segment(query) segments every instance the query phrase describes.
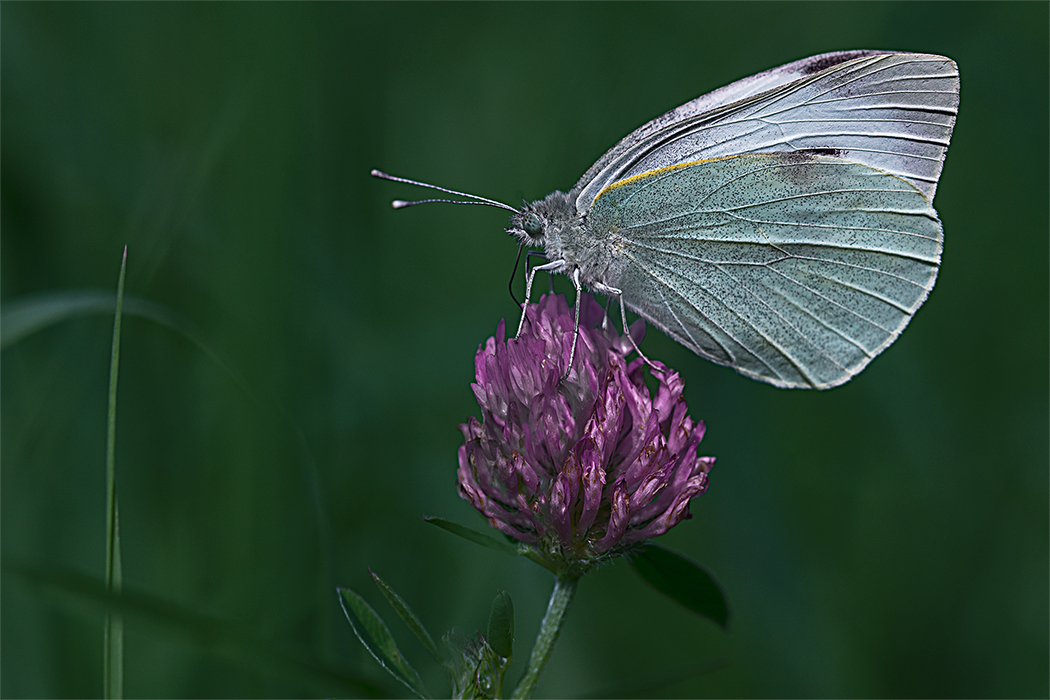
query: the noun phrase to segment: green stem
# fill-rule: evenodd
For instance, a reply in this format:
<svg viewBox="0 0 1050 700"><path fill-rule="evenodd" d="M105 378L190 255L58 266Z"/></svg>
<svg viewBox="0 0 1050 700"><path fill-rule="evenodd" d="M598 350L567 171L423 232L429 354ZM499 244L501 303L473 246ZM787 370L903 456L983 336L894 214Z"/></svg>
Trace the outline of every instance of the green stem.
<svg viewBox="0 0 1050 700"><path fill-rule="evenodd" d="M534 691L540 675L548 660L557 639L569 605L574 595L578 582L578 578L557 578L550 599L547 610L542 620L540 630L535 641L527 667L517 687L512 693L511 698L529 698Z"/></svg>

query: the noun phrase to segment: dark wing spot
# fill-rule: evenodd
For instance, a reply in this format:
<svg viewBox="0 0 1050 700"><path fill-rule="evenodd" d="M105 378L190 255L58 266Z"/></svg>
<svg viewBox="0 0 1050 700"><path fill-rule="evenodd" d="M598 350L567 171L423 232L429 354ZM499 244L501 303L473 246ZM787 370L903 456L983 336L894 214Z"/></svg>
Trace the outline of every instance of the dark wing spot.
<svg viewBox="0 0 1050 700"><path fill-rule="evenodd" d="M823 56L817 60L804 66L802 71L804 75L809 75L820 72L835 65L875 53L870 51L845 51L830 54Z"/></svg>
<svg viewBox="0 0 1050 700"><path fill-rule="evenodd" d="M841 149L829 148L811 148L787 152L777 153L775 155L781 162L789 164L798 164L810 162L816 160L818 156L831 156L840 157L845 153Z"/></svg>
<svg viewBox="0 0 1050 700"><path fill-rule="evenodd" d="M845 152L844 150L836 148L810 148L806 149L801 149L795 152L799 154L807 154L817 156L843 157Z"/></svg>

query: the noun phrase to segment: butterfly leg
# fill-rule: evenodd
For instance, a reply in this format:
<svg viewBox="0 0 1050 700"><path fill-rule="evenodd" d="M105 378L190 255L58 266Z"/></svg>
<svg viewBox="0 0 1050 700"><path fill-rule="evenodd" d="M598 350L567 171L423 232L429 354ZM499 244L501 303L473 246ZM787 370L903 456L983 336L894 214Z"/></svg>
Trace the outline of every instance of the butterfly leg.
<svg viewBox="0 0 1050 700"><path fill-rule="evenodd" d="M653 364L642 352L631 334L626 319L625 305L622 298L622 290L606 285L599 283L592 283L594 290L611 297L615 296L620 306L622 327L633 348L650 368L654 368Z"/></svg>
<svg viewBox="0 0 1050 700"><path fill-rule="evenodd" d="M564 265L564 260L557 260L536 267L529 271L527 279L524 303L522 305L522 315L516 335L520 335L523 328L526 316L526 312L531 295L531 291L536 272L557 270Z"/></svg>
<svg viewBox="0 0 1050 700"><path fill-rule="evenodd" d="M549 260L545 252L536 250L531 250L526 253L526 270L528 270L529 260L532 258L539 258L544 261ZM550 270L548 273L548 280L549 294L554 295L553 276Z"/></svg>
<svg viewBox="0 0 1050 700"><path fill-rule="evenodd" d="M580 280L580 270L577 266L573 271L572 280L576 289L575 310L575 315L573 337L568 364L562 379L567 378L572 367L578 337L580 308L582 292L582 288Z"/></svg>
<svg viewBox="0 0 1050 700"><path fill-rule="evenodd" d="M513 283L518 265L520 262L522 252L524 248L524 244L520 244L509 283L509 287L510 294L516 305L522 307L522 302L518 302L516 297L513 292ZM545 253L541 251L529 250L525 256L525 273L528 278L529 271L530 259L536 257L546 261L548 259ZM553 294L553 282L550 280L551 294Z"/></svg>

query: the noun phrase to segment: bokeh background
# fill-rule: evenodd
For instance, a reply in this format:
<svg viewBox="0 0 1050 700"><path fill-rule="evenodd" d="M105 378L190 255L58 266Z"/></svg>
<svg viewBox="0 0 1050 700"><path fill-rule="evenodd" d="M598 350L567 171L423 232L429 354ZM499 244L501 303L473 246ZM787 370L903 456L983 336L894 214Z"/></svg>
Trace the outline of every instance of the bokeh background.
<svg viewBox="0 0 1050 700"><path fill-rule="evenodd" d="M369 566L407 598L433 632L483 629L495 591L509 590L517 612L516 681L553 583L537 566L477 547L421 522L424 513L485 527L454 491L458 424L478 411L469 387L476 348L515 307L506 289L516 248L497 209L432 206L394 212L388 202L426 192L368 177L373 167L514 203L566 188L617 139L662 112L730 81L805 56L838 49L885 48L945 54L961 66L962 106L935 204L946 227L943 268L932 295L899 341L851 383L824 393L777 390L706 363L651 329L642 348L683 373L692 414L709 423L701 452L718 456L710 489L666 542L710 568L726 590L732 615L728 632L675 606L618 563L585 578L538 694L551 696L657 696L1047 697L1048 690L1048 238L1048 4L1033 3L453 4L3 4L0 13L0 122L2 129L0 300L6 312L47 293L114 292L123 248L128 245L127 295L164 305L197 339L144 317L124 318L116 450L125 587L184 610L187 622L128 617L125 692L130 697L351 696L366 692L338 673L394 695L405 693L360 647L338 609L335 586L351 586L371 600L438 695L443 679L369 582ZM4 346L2 357L0 696L88 697L102 692L102 609L21 576L10 564L103 577L105 411L112 315L97 313L67 319ZM218 620L309 664L287 664L194 634L194 614Z"/></svg>

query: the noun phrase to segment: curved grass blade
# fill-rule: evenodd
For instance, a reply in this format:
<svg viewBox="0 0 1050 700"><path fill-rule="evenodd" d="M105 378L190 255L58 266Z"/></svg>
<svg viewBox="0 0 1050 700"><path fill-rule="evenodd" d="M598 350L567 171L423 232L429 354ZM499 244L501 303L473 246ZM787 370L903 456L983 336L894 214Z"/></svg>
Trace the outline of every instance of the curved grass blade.
<svg viewBox="0 0 1050 700"><path fill-rule="evenodd" d="M498 552L515 556L519 554L518 548L504 539L498 539L476 531L470 528L446 519L434 516L423 516L425 521L470 541Z"/></svg>
<svg viewBox="0 0 1050 700"><path fill-rule="evenodd" d="M317 660L314 654L300 654L275 645L238 622L204 615L181 605L124 587L120 593L107 592L104 582L100 579L67 569L32 564L4 556L0 568L5 578L14 575L25 582L33 595L63 598L79 614L95 616L99 610L111 612L166 633L169 638L181 639L211 653L246 664L261 671L288 673L300 678L338 688L343 695L370 697L389 697L388 692Z"/></svg>
<svg viewBox="0 0 1050 700"><path fill-rule="evenodd" d="M418 618L403 599L380 577L369 569L369 573L375 583L384 596L405 623L433 657L440 663L445 663L438 650L431 636Z"/></svg>
<svg viewBox="0 0 1050 700"><path fill-rule="evenodd" d="M115 444L116 414L122 311L126 273L127 249L125 245L119 274L111 352L110 376L109 380L105 463L106 475L106 563L105 582L107 592L118 593L122 590L122 572L120 548L118 510L115 475ZM123 617L107 611L104 623L104 698L123 698Z"/></svg>
<svg viewBox="0 0 1050 700"><path fill-rule="evenodd" d="M655 544L648 543L629 561L639 575L654 587L688 609L710 619L726 629L728 620L728 612L722 590L706 570L682 555Z"/></svg>
<svg viewBox="0 0 1050 700"><path fill-rule="evenodd" d="M511 597L504 591L499 591L493 601L488 622L487 639L492 650L505 659L511 660L514 636L514 612Z"/></svg>
<svg viewBox="0 0 1050 700"><path fill-rule="evenodd" d="M5 348L40 330L69 319L92 314L111 313L116 309L116 297L108 293L91 290L76 290L34 294L5 303L0 310L0 349ZM150 320L181 335L198 347L229 376L242 391L249 395L253 395L246 381L223 360L205 341L201 332L191 321L174 310L163 305L140 297L126 296L122 304L122 315L135 316Z"/></svg>
<svg viewBox="0 0 1050 700"><path fill-rule="evenodd" d="M394 639L385 623L365 600L349 588L337 588L341 606L356 636L380 665L422 699L428 697L419 675L401 654Z"/></svg>
<svg viewBox="0 0 1050 700"><path fill-rule="evenodd" d="M5 348L40 330L68 319L91 314L114 313L117 299L113 294L99 291L80 290L76 291L50 292L35 294L6 303L0 311L0 348ZM147 318L186 334L196 340L186 327L186 323L169 309L160 304L139 297L129 296L123 299L123 314Z"/></svg>

